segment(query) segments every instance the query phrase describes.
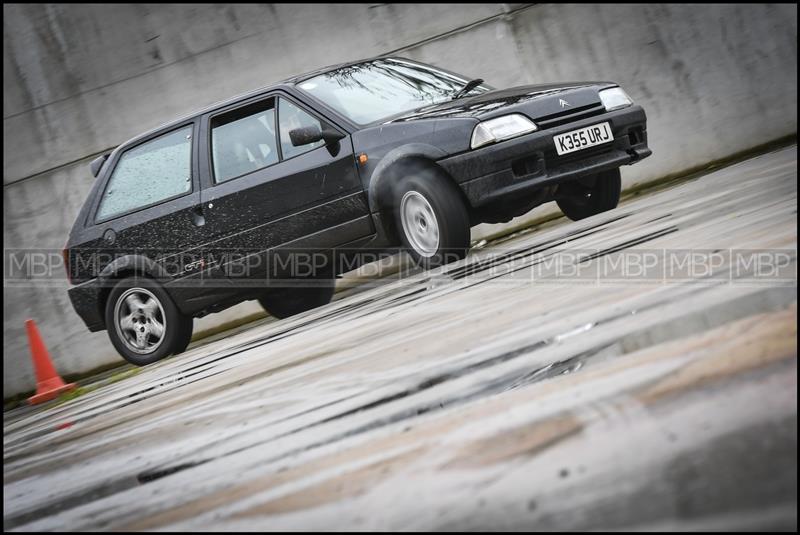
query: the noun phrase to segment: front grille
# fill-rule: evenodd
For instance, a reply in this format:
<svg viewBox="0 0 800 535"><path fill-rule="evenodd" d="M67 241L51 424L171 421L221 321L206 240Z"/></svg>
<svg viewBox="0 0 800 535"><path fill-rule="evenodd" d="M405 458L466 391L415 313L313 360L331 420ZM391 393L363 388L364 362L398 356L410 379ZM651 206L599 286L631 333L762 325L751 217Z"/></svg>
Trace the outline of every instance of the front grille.
<svg viewBox="0 0 800 535"><path fill-rule="evenodd" d="M601 104L591 104L569 109L537 119L536 122L540 129L550 128L570 123L582 119L587 118L605 113L605 107Z"/></svg>

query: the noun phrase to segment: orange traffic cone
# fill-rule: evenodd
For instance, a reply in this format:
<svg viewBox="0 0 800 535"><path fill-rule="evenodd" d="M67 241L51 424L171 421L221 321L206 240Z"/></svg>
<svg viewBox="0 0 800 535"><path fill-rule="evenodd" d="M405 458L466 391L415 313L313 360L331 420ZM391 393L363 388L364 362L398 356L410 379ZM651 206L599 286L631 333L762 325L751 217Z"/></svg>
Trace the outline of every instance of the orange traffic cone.
<svg viewBox="0 0 800 535"><path fill-rule="evenodd" d="M51 400L57 397L60 393L74 389L76 384L65 384L61 377L57 373L51 361L49 353L42 340L37 327L32 319L28 319L25 323L34 366L37 378L37 390L36 394L28 399L29 404L36 404Z"/></svg>

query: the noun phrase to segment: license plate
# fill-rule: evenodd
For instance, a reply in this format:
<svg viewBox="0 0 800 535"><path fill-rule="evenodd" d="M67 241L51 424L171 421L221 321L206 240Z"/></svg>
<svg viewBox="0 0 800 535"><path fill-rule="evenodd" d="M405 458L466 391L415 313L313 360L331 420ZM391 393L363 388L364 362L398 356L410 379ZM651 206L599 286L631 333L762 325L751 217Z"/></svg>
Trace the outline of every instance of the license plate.
<svg viewBox="0 0 800 535"><path fill-rule="evenodd" d="M610 128L609 123L606 122L554 136L554 142L558 156L590 147L613 141L613 135Z"/></svg>

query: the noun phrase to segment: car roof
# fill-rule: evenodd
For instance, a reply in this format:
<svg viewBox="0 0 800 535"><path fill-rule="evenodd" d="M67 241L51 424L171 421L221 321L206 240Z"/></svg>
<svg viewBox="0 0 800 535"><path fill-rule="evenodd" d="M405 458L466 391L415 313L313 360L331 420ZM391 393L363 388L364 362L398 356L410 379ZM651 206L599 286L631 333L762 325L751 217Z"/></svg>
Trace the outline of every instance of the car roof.
<svg viewBox="0 0 800 535"><path fill-rule="evenodd" d="M275 89L286 88L311 77L336 69L383 59L396 59L404 61L412 61L394 56L376 56L370 58L330 65L263 86L259 87L233 97L212 104L203 108L169 121L136 136L122 143L114 149L112 153L160 132L182 124L199 116L236 103Z"/></svg>

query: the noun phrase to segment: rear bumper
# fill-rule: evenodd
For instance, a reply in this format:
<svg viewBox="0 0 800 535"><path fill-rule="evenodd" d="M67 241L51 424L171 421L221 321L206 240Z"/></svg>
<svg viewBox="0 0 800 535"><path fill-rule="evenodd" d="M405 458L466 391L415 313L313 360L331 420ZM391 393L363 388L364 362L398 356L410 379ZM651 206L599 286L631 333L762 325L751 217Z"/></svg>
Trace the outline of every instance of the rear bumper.
<svg viewBox="0 0 800 535"><path fill-rule="evenodd" d="M100 307L102 286L97 278L89 281L82 283L68 289L68 295L75 311L85 323L90 332L100 331L105 329L105 321Z"/></svg>
<svg viewBox="0 0 800 535"><path fill-rule="evenodd" d="M628 108L584 119L560 126L543 130L444 159L438 162L459 184L472 206L477 207L508 198L518 198L542 187L574 179L631 164L652 154L647 145L646 118L644 110L637 105ZM556 153L553 136L603 122L609 122L614 138L613 142L560 156Z"/></svg>

